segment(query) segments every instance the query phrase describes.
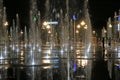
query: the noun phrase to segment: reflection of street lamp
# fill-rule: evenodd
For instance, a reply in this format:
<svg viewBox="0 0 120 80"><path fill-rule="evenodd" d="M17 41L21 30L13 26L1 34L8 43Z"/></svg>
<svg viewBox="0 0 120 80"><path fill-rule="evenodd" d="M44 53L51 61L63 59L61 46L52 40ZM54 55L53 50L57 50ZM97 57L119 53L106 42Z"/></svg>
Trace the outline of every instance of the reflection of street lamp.
<svg viewBox="0 0 120 80"><path fill-rule="evenodd" d="M46 26L47 24L46 20L44 23L43 21L43 25Z"/></svg>
<svg viewBox="0 0 120 80"><path fill-rule="evenodd" d="M78 28L82 27L78 24L77 27Z"/></svg>

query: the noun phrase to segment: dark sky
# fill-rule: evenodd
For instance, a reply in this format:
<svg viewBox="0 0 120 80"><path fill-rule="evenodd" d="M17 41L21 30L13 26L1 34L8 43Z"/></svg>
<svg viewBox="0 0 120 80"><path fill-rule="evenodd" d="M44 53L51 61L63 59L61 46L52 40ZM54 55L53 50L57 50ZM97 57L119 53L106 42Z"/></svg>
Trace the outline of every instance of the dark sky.
<svg viewBox="0 0 120 80"><path fill-rule="evenodd" d="M92 23L93 28L97 29L98 28L103 28L101 27L106 26L106 24L108 17L113 17L115 11L119 12L118 11L120 8L120 0L89 0L90 15ZM8 19L11 20L12 18L16 18L13 16L17 13L21 14L20 15L20 19L22 19L21 22L23 25L26 25L28 20L27 20L29 16L27 16L28 14L29 9L29 5L28 0L4 0L5 5L7 8ZM41 6L43 5L41 1ZM40 1L42 0L38 0Z"/></svg>
<svg viewBox="0 0 120 80"><path fill-rule="evenodd" d="M98 27L102 28L104 26L105 28L106 24L106 23L109 17L112 17L113 18L115 10L117 13L120 8L120 0L89 0L91 2L89 3L90 7L91 20L92 20L93 27L98 28Z"/></svg>

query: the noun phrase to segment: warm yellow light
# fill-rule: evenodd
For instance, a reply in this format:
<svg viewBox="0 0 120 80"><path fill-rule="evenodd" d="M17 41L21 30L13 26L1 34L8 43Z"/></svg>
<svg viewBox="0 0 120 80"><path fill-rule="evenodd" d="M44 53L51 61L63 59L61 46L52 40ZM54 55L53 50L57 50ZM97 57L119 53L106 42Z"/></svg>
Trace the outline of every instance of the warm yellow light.
<svg viewBox="0 0 120 80"><path fill-rule="evenodd" d="M84 20L83 22L82 20L81 25L84 26L85 24Z"/></svg>
<svg viewBox="0 0 120 80"><path fill-rule="evenodd" d="M77 28L80 28L82 26L78 25L77 24Z"/></svg>
<svg viewBox="0 0 120 80"><path fill-rule="evenodd" d="M22 34L23 34L23 31L19 32Z"/></svg>
<svg viewBox="0 0 120 80"><path fill-rule="evenodd" d="M82 60L81 64L83 67L87 65L88 61L86 60Z"/></svg>
<svg viewBox="0 0 120 80"><path fill-rule="evenodd" d="M113 25L109 24L109 28L112 28L112 26Z"/></svg>
<svg viewBox="0 0 120 80"><path fill-rule="evenodd" d="M94 34L97 32L93 31L93 35Z"/></svg>
<svg viewBox="0 0 120 80"><path fill-rule="evenodd" d="M47 25L46 28L49 29L50 29L50 25Z"/></svg>
<svg viewBox="0 0 120 80"><path fill-rule="evenodd" d="M43 25L46 26L47 24L46 20L44 23L43 21Z"/></svg>
<svg viewBox="0 0 120 80"><path fill-rule="evenodd" d="M87 29L88 28L86 24L84 28L85 29Z"/></svg>
<svg viewBox="0 0 120 80"><path fill-rule="evenodd" d="M51 32L49 29L48 33L50 34Z"/></svg>
<svg viewBox="0 0 120 80"><path fill-rule="evenodd" d="M50 63L50 60L43 60L43 63Z"/></svg>
<svg viewBox="0 0 120 80"><path fill-rule="evenodd" d="M8 26L8 23L7 20L4 24L4 26Z"/></svg>
<svg viewBox="0 0 120 80"><path fill-rule="evenodd" d="M76 29L76 33L79 33L78 29L77 31Z"/></svg>
<svg viewBox="0 0 120 80"><path fill-rule="evenodd" d="M106 29L105 31L104 29L104 33L107 33Z"/></svg>

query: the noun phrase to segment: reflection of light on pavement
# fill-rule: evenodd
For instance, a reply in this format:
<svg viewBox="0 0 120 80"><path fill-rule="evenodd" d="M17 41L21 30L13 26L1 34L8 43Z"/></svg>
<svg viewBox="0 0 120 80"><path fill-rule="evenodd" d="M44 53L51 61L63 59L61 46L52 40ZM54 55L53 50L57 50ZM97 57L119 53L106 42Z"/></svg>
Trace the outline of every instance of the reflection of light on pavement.
<svg viewBox="0 0 120 80"><path fill-rule="evenodd" d="M85 75L81 75L79 76L75 76L78 78L85 78Z"/></svg>
<svg viewBox="0 0 120 80"><path fill-rule="evenodd" d="M21 49L21 54L19 55L23 56L24 55L24 51L22 50Z"/></svg>
<svg viewBox="0 0 120 80"><path fill-rule="evenodd" d="M51 57L47 55L48 56L44 56L43 58L47 58L47 59Z"/></svg>
<svg viewBox="0 0 120 80"><path fill-rule="evenodd" d="M52 67L53 66L44 66L43 69L48 69Z"/></svg>
<svg viewBox="0 0 120 80"><path fill-rule="evenodd" d="M82 65L83 67L87 65L87 60L82 60Z"/></svg>
<svg viewBox="0 0 120 80"><path fill-rule="evenodd" d="M78 61L77 65L80 67L81 65L83 67L87 65L88 61L84 59L78 59L80 60L76 60Z"/></svg>
<svg viewBox="0 0 120 80"><path fill-rule="evenodd" d="M43 63L50 63L50 60L43 60Z"/></svg>
<svg viewBox="0 0 120 80"><path fill-rule="evenodd" d="M79 54L80 52L80 50L76 50L76 54Z"/></svg>
<svg viewBox="0 0 120 80"><path fill-rule="evenodd" d="M51 49L47 49L49 50L45 50L42 52L49 54L51 54Z"/></svg>

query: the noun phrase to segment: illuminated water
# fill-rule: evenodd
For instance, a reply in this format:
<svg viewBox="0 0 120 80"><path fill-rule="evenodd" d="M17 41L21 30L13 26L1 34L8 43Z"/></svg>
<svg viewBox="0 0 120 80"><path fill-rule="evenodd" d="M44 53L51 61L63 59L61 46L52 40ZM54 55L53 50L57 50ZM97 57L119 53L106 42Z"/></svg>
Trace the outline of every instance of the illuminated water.
<svg viewBox="0 0 120 80"><path fill-rule="evenodd" d="M88 3L87 0L84 0L82 3L81 13L78 13L78 15L83 15L76 20L71 19L70 15L70 8L69 4L70 0L66 0L65 3L66 8L64 9L57 9L53 7L51 2L49 1L51 0L46 0L45 5L46 11L44 17L45 17L42 21L41 18L41 11L38 11L37 7L37 3L36 0L31 0L30 5L29 23L30 25L28 30L25 26L24 31L20 31L19 17L18 13L15 20L13 20L13 24L10 28L9 35L8 34L5 25L3 27L3 35L0 41L0 64L5 65L0 67L1 71L5 74L0 74L0 79L3 79L7 77L10 78L11 76L14 78L18 78L14 80L20 80L21 76L25 76L24 77L25 80L56 80L56 78L59 80L75 80L79 79L84 80L91 80L92 60L94 51L91 39L92 39L92 31L90 19L87 6ZM3 22L7 21L6 20L6 15L5 10L4 8ZM10 69L13 74L9 76L10 75L6 76L8 74L7 70L9 67ZM77 28L77 24L81 26L81 28ZM51 11L52 10L51 14L47 14Z"/></svg>

